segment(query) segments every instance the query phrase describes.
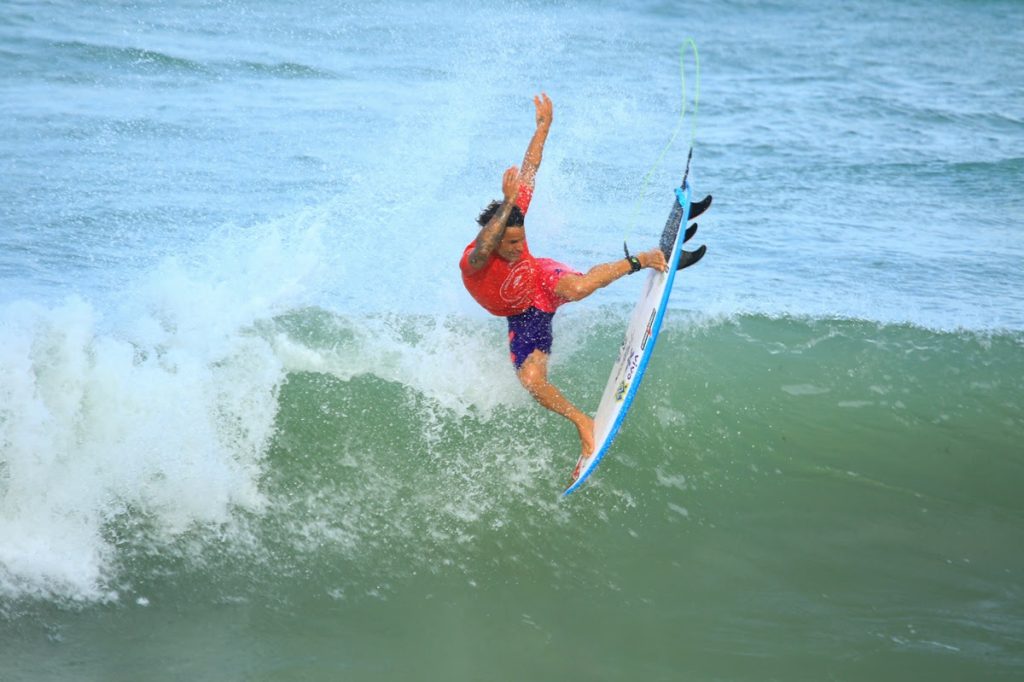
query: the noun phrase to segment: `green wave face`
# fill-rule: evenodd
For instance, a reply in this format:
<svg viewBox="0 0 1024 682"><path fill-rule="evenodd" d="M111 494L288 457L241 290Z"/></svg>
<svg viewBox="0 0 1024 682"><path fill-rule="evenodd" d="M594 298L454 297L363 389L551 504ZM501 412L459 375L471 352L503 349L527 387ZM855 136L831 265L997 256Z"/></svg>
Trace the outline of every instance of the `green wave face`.
<svg viewBox="0 0 1024 682"><path fill-rule="evenodd" d="M747 656L825 673L851 649L876 662L904 658L927 670L956 648L956 674L1019 667L1011 626L1022 618L1012 571L1022 562L1021 521L1024 350L1020 336L947 333L853 321L746 317L712 320L669 318L630 416L606 461L579 495L559 501L578 446L567 422L536 407L514 382L494 323L425 318L344 319L322 311L304 309L253 330L273 347L282 366L271 435L252 475L259 499L232 506L220 521L173 524L144 504L109 504L94 549L106 557L92 597L123 615L107 631L93 627L105 611L78 611L82 596L50 584L5 602L6 627L31 657L35 640L17 625L45 619L57 607L60 634L86 640L99 650L138 618L173 640L188 623L225 623L212 642L249 651L255 622L298 661L320 637L338 638L337 658L375 680L420 670L447 671L456 654L465 679L503 660L510 679L575 670L565 652L597 641L586 660L658 676L657 659L699 673L702 666L754 680L759 669ZM572 400L596 405L625 322L603 314L560 317L552 376ZM462 389L458 365L472 363L490 384L480 394ZM402 656L380 652L379 627Z"/></svg>

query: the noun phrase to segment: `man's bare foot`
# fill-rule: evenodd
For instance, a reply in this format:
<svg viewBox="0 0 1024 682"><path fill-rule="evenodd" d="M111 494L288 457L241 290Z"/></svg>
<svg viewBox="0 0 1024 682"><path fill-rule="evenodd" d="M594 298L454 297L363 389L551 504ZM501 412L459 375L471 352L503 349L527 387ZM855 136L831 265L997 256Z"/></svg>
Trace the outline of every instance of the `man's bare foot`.
<svg viewBox="0 0 1024 682"><path fill-rule="evenodd" d="M594 424L592 419L588 416L581 413L579 419L574 421L580 434L581 444L581 454L572 473L571 479L570 483L575 482L578 478L586 460L594 454Z"/></svg>
<svg viewBox="0 0 1024 682"><path fill-rule="evenodd" d="M595 443L594 436L594 420L585 414L582 414L580 420L576 424L581 442L581 457L589 457L594 454Z"/></svg>

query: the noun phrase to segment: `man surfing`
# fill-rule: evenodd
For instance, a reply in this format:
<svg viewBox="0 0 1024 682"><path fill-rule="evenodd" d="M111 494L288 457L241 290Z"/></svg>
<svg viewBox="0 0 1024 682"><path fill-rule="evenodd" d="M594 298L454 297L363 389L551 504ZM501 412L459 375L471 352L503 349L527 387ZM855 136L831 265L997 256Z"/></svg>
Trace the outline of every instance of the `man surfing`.
<svg viewBox="0 0 1024 682"><path fill-rule="evenodd" d="M534 257L528 250L525 231L525 217L532 197L537 173L552 120L553 106L547 95L543 93L533 99L536 112L536 129L528 146L520 169L513 166L505 171L502 180L503 201L492 201L477 218L480 229L476 239L465 248L460 264L463 283L473 298L492 314L507 318L511 359L521 383L539 404L569 420L577 429L581 443L581 455L588 456L594 451L594 423L591 417L579 409L547 380L548 360L552 345L552 319L558 307L570 301L579 301L616 280L645 268L667 271L668 265L664 254L657 248L622 259L594 266L585 274L554 260ZM710 197L701 204L710 204Z"/></svg>

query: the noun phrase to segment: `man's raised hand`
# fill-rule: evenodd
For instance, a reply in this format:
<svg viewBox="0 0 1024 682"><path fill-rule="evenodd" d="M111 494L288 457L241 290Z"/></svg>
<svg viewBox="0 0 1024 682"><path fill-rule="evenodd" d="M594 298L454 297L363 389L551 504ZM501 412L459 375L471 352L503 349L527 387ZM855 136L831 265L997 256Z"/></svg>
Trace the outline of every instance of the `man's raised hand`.
<svg viewBox="0 0 1024 682"><path fill-rule="evenodd" d="M550 126L553 118L553 106L551 100L543 91L539 96L534 97L534 101L536 112L536 123L538 128L546 128Z"/></svg>

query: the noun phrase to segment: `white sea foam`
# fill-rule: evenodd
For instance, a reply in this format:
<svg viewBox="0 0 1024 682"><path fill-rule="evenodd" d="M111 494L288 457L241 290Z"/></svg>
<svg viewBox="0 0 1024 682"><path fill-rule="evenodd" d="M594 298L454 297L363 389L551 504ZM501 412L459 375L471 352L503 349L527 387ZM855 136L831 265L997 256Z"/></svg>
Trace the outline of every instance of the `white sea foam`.
<svg viewBox="0 0 1024 682"><path fill-rule="evenodd" d="M163 261L124 291L118 301L99 303L76 296L51 306L21 301L0 308L0 565L0 594L93 600L118 599L114 586L120 543L139 543L140 537L116 537L119 518L145 519L146 542L169 543L194 526L221 525L231 534L238 508L259 512L268 502L260 488L266 451L274 435L279 389L289 372L313 371L346 380L366 374L401 384L430 403L421 415L429 439L431 414L441 425L446 415L492 415L498 408L529 403L506 359L502 321L455 317L347 314L305 306L312 297L307 287L325 288L323 277L345 282L344 259L328 258L320 236L329 212L314 209L246 230L224 226L195 248ZM286 320L298 318L299 328L320 316L317 338L292 333Z"/></svg>
<svg viewBox="0 0 1024 682"><path fill-rule="evenodd" d="M317 265L316 220L289 235L276 224L248 233L225 229L187 259L166 261L125 294L116 309L104 315L90 302L75 296L54 307L20 301L0 308L0 592L9 595L35 594L88 599L115 598L106 586L118 538L109 536L109 523L128 511L145 516L157 538L171 539L196 524L227 523L234 507L257 509L263 502L258 486L261 460L272 435L283 368L270 343L253 331L253 323L285 307Z"/></svg>

